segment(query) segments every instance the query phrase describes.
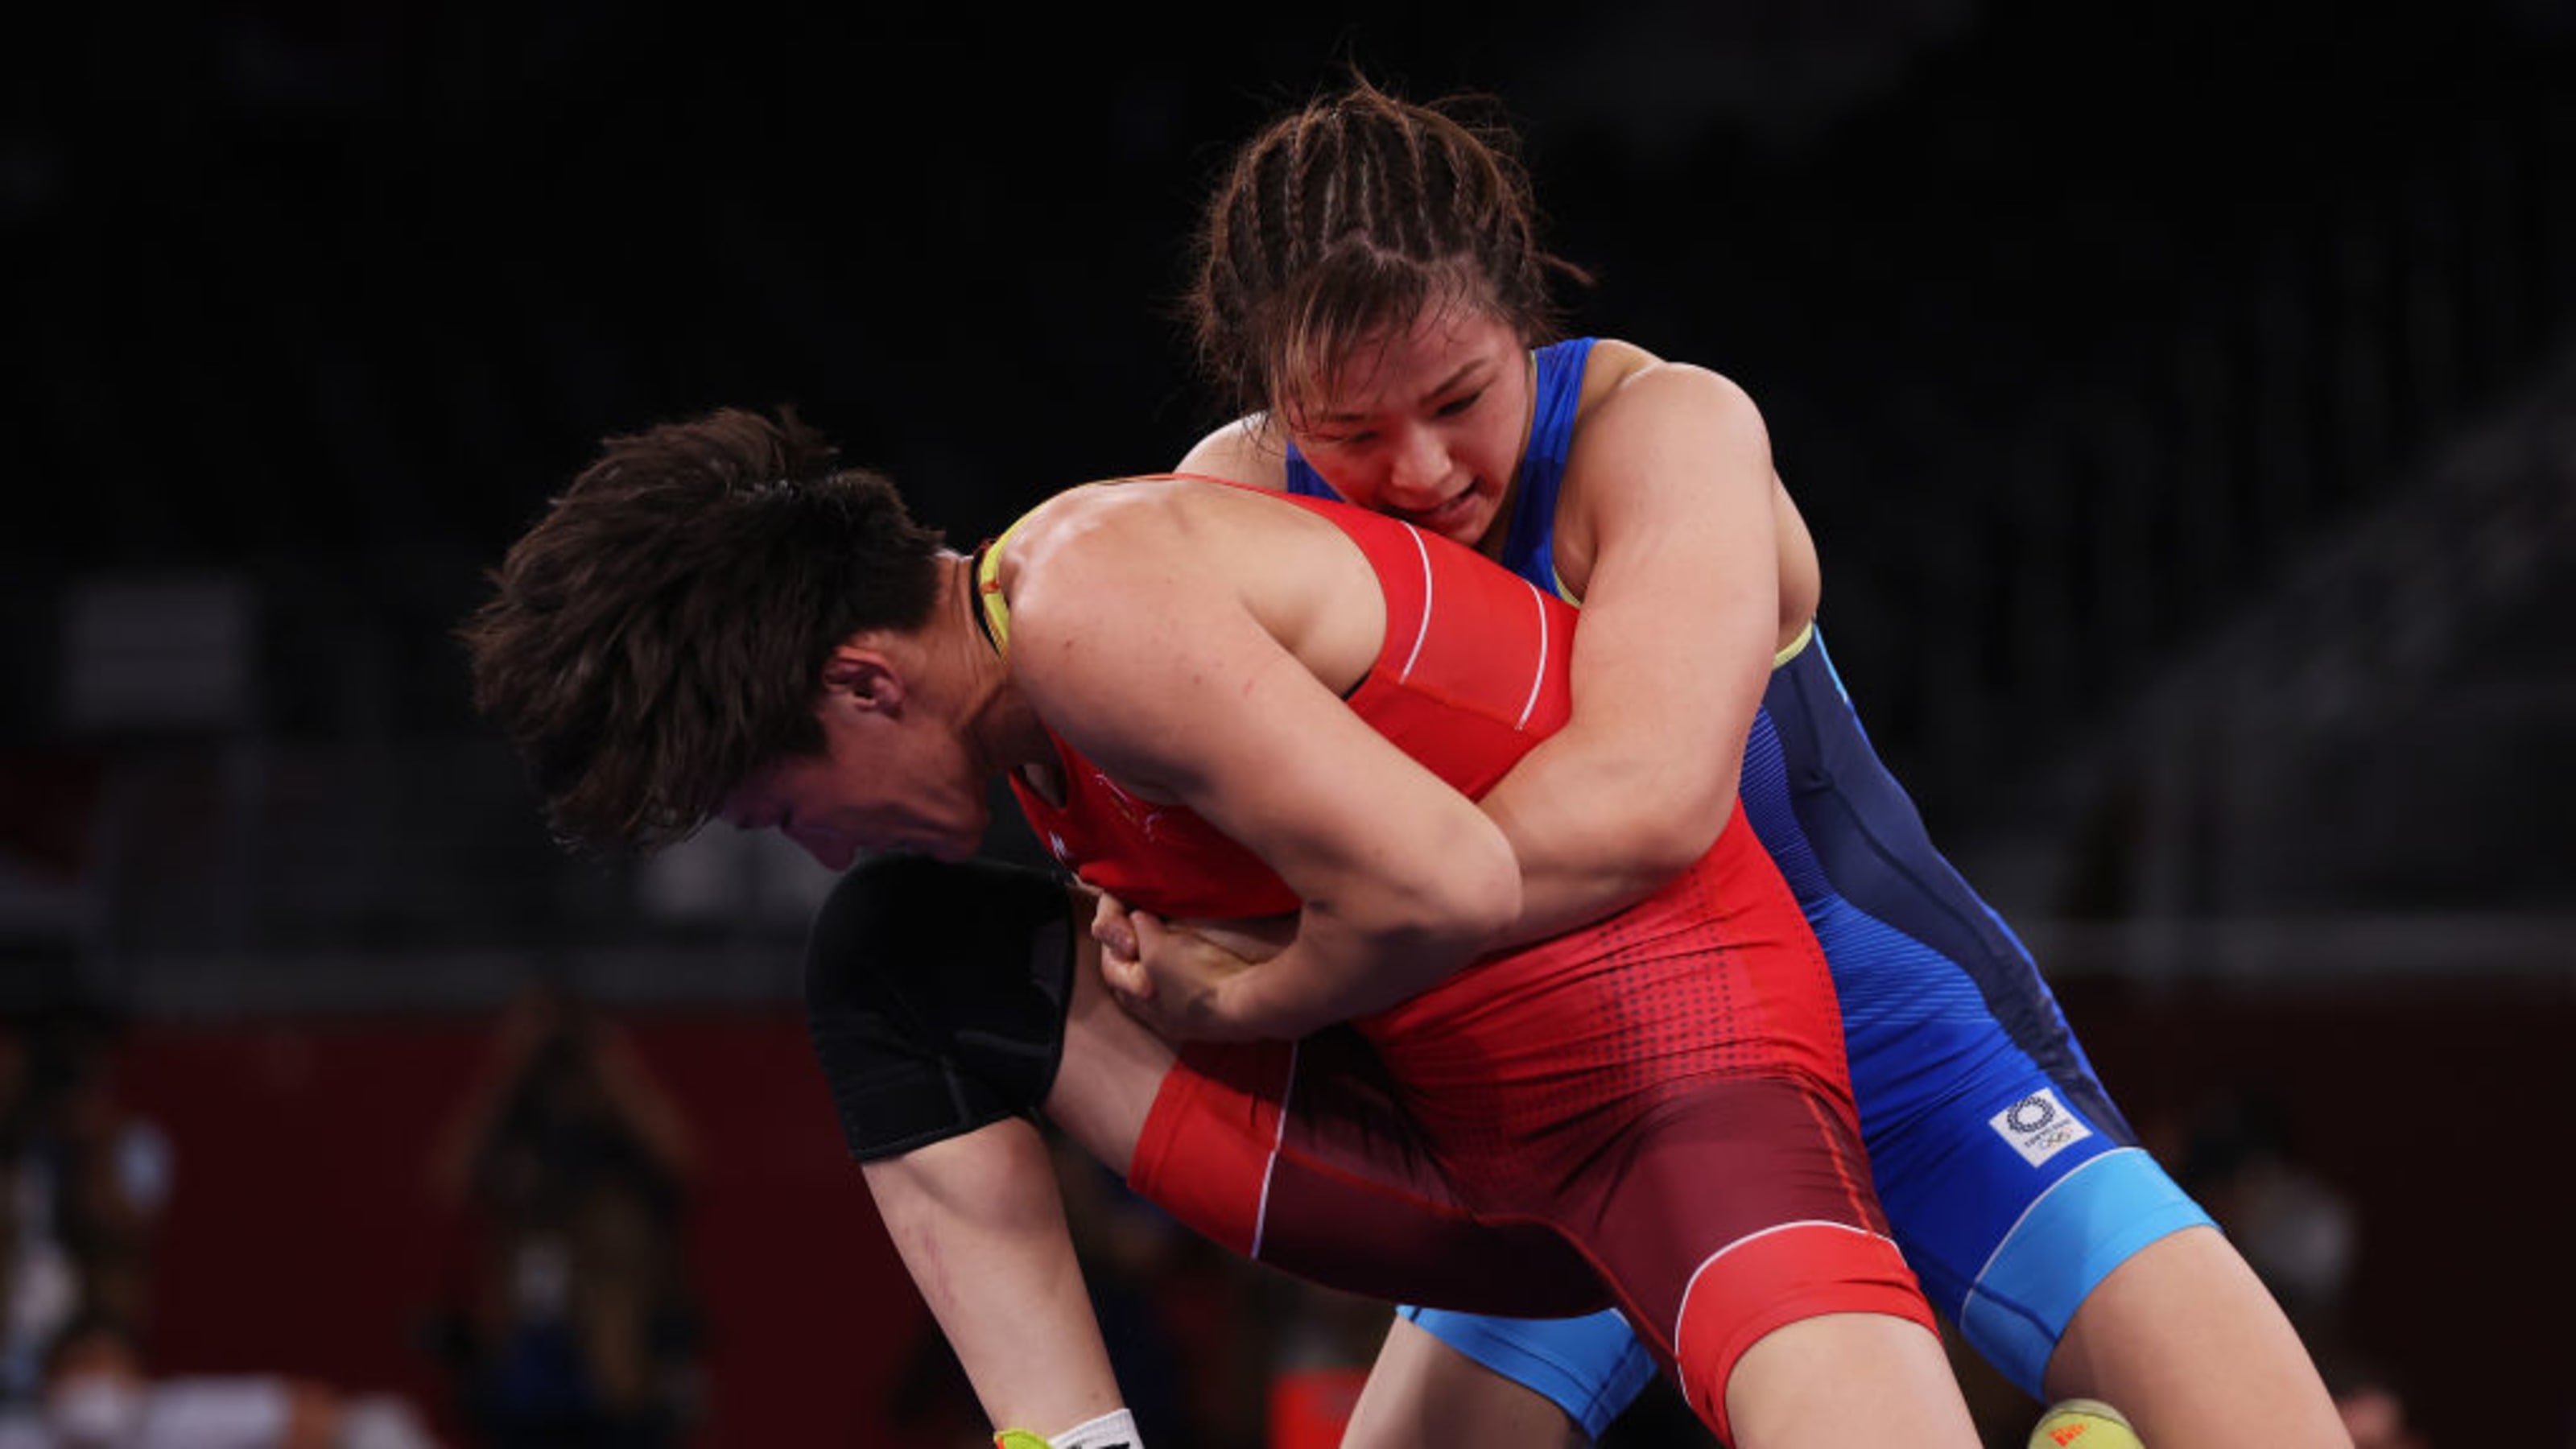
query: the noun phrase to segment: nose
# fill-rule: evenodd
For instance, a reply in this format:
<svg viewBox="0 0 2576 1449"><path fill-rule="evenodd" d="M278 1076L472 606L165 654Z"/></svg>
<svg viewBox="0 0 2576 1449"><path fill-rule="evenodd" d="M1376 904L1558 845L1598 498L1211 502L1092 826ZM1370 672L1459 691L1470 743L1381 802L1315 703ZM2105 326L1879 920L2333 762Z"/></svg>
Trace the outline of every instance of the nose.
<svg viewBox="0 0 2576 1449"><path fill-rule="evenodd" d="M1406 430L1393 452L1388 475L1389 501L1399 507L1428 506L1442 500L1449 469L1449 455L1440 438L1430 429L1415 428Z"/></svg>

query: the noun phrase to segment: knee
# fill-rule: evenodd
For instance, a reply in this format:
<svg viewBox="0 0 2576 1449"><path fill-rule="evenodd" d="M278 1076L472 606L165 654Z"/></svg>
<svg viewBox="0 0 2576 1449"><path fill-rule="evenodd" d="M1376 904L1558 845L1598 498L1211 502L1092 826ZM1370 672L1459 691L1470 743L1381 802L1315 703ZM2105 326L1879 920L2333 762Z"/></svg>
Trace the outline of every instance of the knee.
<svg viewBox="0 0 2576 1449"><path fill-rule="evenodd" d="M1075 922L1064 886L1044 873L988 862L953 863L889 855L864 862L843 875L816 917L808 942L804 987L808 1030L854 1154L864 1161L898 1154L1034 1108L1045 1096L1060 1060L1074 960Z"/></svg>

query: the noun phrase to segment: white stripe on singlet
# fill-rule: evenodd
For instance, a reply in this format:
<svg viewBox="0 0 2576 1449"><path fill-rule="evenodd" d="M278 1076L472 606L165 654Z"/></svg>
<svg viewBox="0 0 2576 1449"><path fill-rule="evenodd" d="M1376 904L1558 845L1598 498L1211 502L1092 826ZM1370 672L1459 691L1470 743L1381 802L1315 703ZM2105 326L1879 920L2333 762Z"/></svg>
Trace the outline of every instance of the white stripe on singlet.
<svg viewBox="0 0 2576 1449"><path fill-rule="evenodd" d="M1533 586L1527 586L1537 616L1539 648L1531 688L1523 709L1516 723L1516 729L1525 729L1537 702L1545 679L1551 643L1545 597Z"/></svg>
<svg viewBox="0 0 2576 1449"><path fill-rule="evenodd" d="M1752 1241L1792 1229L1821 1227L1836 1229L1878 1241L1892 1241L1866 1228L1829 1220L1799 1220L1772 1225L1743 1236L1712 1253L1693 1271L1677 1306L1672 1338L1675 1360L1681 1359L1681 1333L1688 1303L1700 1277L1723 1256Z"/></svg>
<svg viewBox="0 0 2576 1449"><path fill-rule="evenodd" d="M1280 1091L1278 1124L1266 1162L1249 1257L1258 1261L1266 1233L1266 1222L1272 1182L1281 1145L1284 1141L1296 1073L1299 1043L1292 1041L1289 1046L1286 1076Z"/></svg>
<svg viewBox="0 0 2576 1449"><path fill-rule="evenodd" d="M1398 678L1400 682L1407 680L1427 637L1431 616L1433 576L1428 551L1418 530L1407 525L1403 531L1415 545L1422 567L1425 594L1415 640Z"/></svg>

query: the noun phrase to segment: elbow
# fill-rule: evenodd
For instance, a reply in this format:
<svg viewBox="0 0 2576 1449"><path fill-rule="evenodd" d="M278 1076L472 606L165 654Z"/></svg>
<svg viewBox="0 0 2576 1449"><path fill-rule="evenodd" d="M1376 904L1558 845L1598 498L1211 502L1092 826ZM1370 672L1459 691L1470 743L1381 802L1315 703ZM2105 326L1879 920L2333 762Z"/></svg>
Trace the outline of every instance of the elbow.
<svg viewBox="0 0 2576 1449"><path fill-rule="evenodd" d="M1701 736L1659 751L1644 750L1627 741L1616 757L1601 749L1605 765L1563 795L1581 802L1580 809L1557 816L1549 852L1568 860L1588 859L1602 878L1662 884L1696 864L1714 845L1737 810L1743 741Z"/></svg>
<svg viewBox="0 0 2576 1449"><path fill-rule="evenodd" d="M1691 867L1707 854L1730 822L1738 801L1730 791L1697 808L1667 813L1665 817L1639 832L1641 849L1647 871L1658 878L1674 876Z"/></svg>
<svg viewBox="0 0 2576 1449"><path fill-rule="evenodd" d="M1708 853L1731 820L1739 801L1731 788L1698 790L1665 790L1650 800L1636 800L1634 809L1623 813L1614 838L1602 840L1603 859L1620 862L1632 877L1662 883L1690 868Z"/></svg>
<svg viewBox="0 0 2576 1449"><path fill-rule="evenodd" d="M1453 841L1409 889L1401 890L1390 902L1396 917L1387 936L1408 938L1411 951L1424 960L1459 962L1481 953L1516 927L1523 905L1523 878L1518 857L1498 830Z"/></svg>
<svg viewBox="0 0 2576 1449"><path fill-rule="evenodd" d="M1505 837L1496 830L1477 842L1473 850L1462 850L1447 875L1450 891L1442 915L1457 944L1470 954L1480 953L1517 926L1524 904L1524 883L1520 861Z"/></svg>
<svg viewBox="0 0 2576 1449"><path fill-rule="evenodd" d="M1485 873L1477 900L1472 907L1478 925L1472 949L1480 952L1489 948L1517 928L1525 906L1525 884L1518 858L1505 845L1498 870Z"/></svg>

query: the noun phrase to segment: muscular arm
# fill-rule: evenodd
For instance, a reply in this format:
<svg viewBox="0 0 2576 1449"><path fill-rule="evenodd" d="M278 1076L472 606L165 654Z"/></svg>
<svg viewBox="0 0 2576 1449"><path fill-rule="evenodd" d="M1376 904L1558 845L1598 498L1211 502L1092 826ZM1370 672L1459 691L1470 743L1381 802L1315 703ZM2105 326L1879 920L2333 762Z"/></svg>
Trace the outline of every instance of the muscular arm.
<svg viewBox="0 0 2576 1449"><path fill-rule="evenodd" d="M1534 940L1602 916L1647 895L1707 851L1733 809L1747 733L1767 682L1779 627L1779 583L1773 509L1774 474L1765 431L1753 403L1733 383L1702 369L1660 362L1625 380L1584 423L1568 465L1568 486L1582 526L1559 531L1560 569L1579 579L1584 604L1571 658L1573 714L1566 726L1530 752L1481 802L1510 839L1523 872L1523 911L1510 939ZM1590 539L1589 559L1568 559L1563 550L1569 532Z"/></svg>
<svg viewBox="0 0 2576 1449"><path fill-rule="evenodd" d="M1056 729L1100 766L1136 792L1186 805L1261 857L1304 902L1294 939L1276 957L1218 982L1188 1027L1194 1036L1292 1036L1397 1003L1436 983L1481 952L1519 913L1519 870L1501 830L1466 798L1372 730L1254 615L1231 578L1188 540L1136 513L1066 533L1013 596L1013 668L1023 690ZM1358 585L1338 576L1316 588L1357 593Z"/></svg>
<svg viewBox="0 0 2576 1449"><path fill-rule="evenodd" d="M1523 908L1506 944L1539 939L1608 914L1650 893L1702 855L1733 809L1745 738L1767 680L1778 631L1778 550L1768 436L1753 402L1729 380L1703 369L1658 361L1622 381L1584 422L1568 465L1567 495L1581 515L1559 531L1558 566L1581 586L1584 612L1573 643L1573 715L1565 728L1533 750L1479 802L1510 839L1522 872ZM1246 419L1218 427L1192 449L1180 469L1283 490L1285 456ZM1581 558L1569 554L1569 538L1584 540Z"/></svg>

